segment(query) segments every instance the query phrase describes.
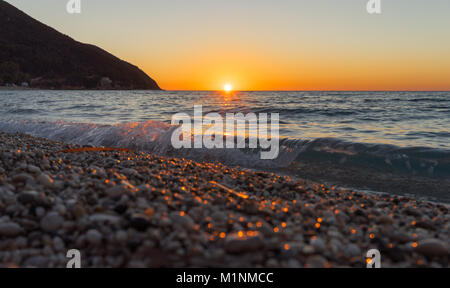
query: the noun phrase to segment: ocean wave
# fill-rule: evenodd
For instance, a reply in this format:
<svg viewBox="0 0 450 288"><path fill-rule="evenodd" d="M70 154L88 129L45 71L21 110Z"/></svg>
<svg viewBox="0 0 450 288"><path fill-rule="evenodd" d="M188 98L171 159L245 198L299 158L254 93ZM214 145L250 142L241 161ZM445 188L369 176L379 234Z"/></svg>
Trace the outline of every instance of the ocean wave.
<svg viewBox="0 0 450 288"><path fill-rule="evenodd" d="M22 133L75 144L109 147L118 147L151 152L164 156L193 159L199 161L219 161L229 165L238 165L250 168L274 169L291 167L312 161L323 163L323 165L334 164L356 168L414 175L450 179L450 151L431 148L417 147L401 147L384 144L378 144L356 143L333 138L320 138L312 140L292 139L285 138L280 140L280 152L278 158L271 160L260 160L261 149L174 149L171 143L171 136L176 127L166 122L152 120L144 122L136 122L111 125L87 123L31 121L27 120L11 120L0 123L0 131L12 133Z"/></svg>
<svg viewBox="0 0 450 288"><path fill-rule="evenodd" d="M447 98L417 98L409 99L406 101L411 102L449 102L448 96L446 95Z"/></svg>
<svg viewBox="0 0 450 288"><path fill-rule="evenodd" d="M22 108L14 108L9 110L5 113L10 114L26 115L31 114L37 114L41 112L41 111L36 109Z"/></svg>
<svg viewBox="0 0 450 288"><path fill-rule="evenodd" d="M228 113L253 113L258 114L265 113L269 114L273 113L277 113L286 117L290 117L301 118L305 116L313 115L329 117L335 117L357 115L364 114L367 110L349 109L323 108L324 109L301 107L290 108L282 107L258 107L249 109L244 107L237 107L219 110L215 109L208 110L206 106L205 113L217 113L224 116Z"/></svg>
<svg viewBox="0 0 450 288"><path fill-rule="evenodd" d="M393 173L450 179L450 151L432 148L420 147L400 147L392 145L384 144L355 143L332 138L323 138L304 142L302 148L292 165L298 165L295 163L310 162L321 162L324 164L335 164L355 168L375 170L379 172Z"/></svg>

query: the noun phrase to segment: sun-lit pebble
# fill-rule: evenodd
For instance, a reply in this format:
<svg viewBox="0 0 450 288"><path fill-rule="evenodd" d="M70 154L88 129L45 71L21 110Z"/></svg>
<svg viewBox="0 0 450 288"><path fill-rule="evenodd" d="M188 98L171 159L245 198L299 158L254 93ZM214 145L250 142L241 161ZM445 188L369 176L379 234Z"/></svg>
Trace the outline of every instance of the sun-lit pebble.
<svg viewBox="0 0 450 288"><path fill-rule="evenodd" d="M0 255L16 246L21 248L34 247L39 254L54 253L74 246L83 250L86 263L113 263L117 266L152 266L152 261L141 251L156 251L173 256L164 259L169 267L187 267L192 263L182 259L194 259L193 263L229 263L224 259L236 259L245 266L272 267L332 267L343 265L358 267L366 260L366 253L368 248L383 249L383 265L415 267L445 266L442 257L448 250L444 228L449 226L448 207L411 198L363 193L281 176L275 174L228 167L220 163L197 163L187 159L165 158L145 152L108 151L73 153L55 153L78 146L33 137L0 133L0 145L4 148L0 154L0 208L4 209L6 217L0 221ZM23 264L29 256L18 254L18 264ZM120 248L128 257L121 257L120 253L110 254ZM406 250L401 261L396 256ZM35 185L25 189L26 182ZM15 239L14 245L4 244ZM36 155L24 160L29 153Z"/></svg>

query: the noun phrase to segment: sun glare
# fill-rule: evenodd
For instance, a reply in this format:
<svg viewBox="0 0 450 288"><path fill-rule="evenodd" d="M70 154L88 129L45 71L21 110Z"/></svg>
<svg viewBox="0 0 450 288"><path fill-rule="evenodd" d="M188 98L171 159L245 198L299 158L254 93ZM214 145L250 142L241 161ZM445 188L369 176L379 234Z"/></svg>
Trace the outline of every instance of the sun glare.
<svg viewBox="0 0 450 288"><path fill-rule="evenodd" d="M224 91L226 92L230 92L234 89L233 88L231 84L225 84L224 87Z"/></svg>

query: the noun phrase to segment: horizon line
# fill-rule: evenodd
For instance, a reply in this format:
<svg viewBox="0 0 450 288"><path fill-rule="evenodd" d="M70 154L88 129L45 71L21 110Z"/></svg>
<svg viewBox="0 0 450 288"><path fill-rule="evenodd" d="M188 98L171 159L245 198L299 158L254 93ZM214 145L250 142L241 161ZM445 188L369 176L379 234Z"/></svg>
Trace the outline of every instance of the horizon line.
<svg viewBox="0 0 450 288"><path fill-rule="evenodd" d="M233 90L228 93L239 92L450 92L450 88L449 90L413 90L415 89L409 90L405 89L399 90L373 90L369 89L365 90L336 90L328 89L320 90L316 89L308 90L287 90L283 89L277 90L278 89L271 90L273 89L261 90L253 90ZM186 91L217 92L225 92L224 90L196 89L162 89L159 91L179 91L181 92Z"/></svg>

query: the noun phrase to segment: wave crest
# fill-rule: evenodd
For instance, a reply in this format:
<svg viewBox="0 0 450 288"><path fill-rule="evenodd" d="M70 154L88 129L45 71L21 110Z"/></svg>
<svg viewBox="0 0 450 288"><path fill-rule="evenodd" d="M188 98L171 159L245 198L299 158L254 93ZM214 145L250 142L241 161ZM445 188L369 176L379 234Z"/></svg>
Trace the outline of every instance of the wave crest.
<svg viewBox="0 0 450 288"><path fill-rule="evenodd" d="M260 160L261 149L174 149L171 143L171 136L176 127L165 122L157 121L136 122L110 125L87 123L77 123L60 121L56 122L31 121L27 120L10 120L0 124L0 131L12 133L23 133L79 145L87 145L109 147L118 147L152 152L164 156L168 156L193 159L199 161L219 161L229 165L238 165L250 168L268 168L273 169L291 167L303 162L311 161L336 164L345 166L389 172L396 172L411 175L418 175L450 179L450 151L429 148L417 147L406 148L383 144L375 144L355 143L332 138L321 138L313 140L289 139L281 139L279 158L272 160Z"/></svg>

